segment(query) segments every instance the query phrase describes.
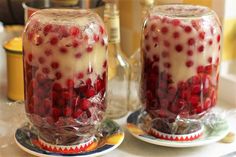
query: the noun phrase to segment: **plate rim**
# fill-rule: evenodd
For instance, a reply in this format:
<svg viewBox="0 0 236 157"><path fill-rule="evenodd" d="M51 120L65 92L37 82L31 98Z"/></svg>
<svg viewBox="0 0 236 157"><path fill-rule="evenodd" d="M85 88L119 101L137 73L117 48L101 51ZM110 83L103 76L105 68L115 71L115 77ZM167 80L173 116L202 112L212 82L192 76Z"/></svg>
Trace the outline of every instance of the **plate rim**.
<svg viewBox="0 0 236 157"><path fill-rule="evenodd" d="M159 139L153 136L148 134L144 131L145 133L145 135L147 135L154 138L154 139L149 138L141 135L138 135L134 133L129 129L128 124L131 124L137 126L136 124L128 122L128 118L135 113L140 111L138 110L133 112L127 117L126 126L127 129L130 134L136 138L142 141L152 144L162 146L177 148L181 148L194 147L202 146L206 145L219 141L225 137L230 131L230 128L227 120L225 118L224 120L226 123L227 129L224 130L221 135L214 137L216 138L205 140L204 142L204 140L182 141L171 141L167 140ZM204 136L205 128L205 127L204 126L203 134Z"/></svg>
<svg viewBox="0 0 236 157"><path fill-rule="evenodd" d="M59 157L63 156L68 157L89 157L100 156L110 152L114 150L119 146L120 146L123 141L124 141L125 133L123 129L118 123L113 120L110 120L114 123L116 123L119 127L120 132L118 132L122 135L120 139L116 144L109 148L102 151L97 152L92 154L81 155L77 154L70 154L66 155L65 153L65 155L59 154L45 154L37 152L33 150L29 149L23 145L17 140L16 135L17 131L19 128L15 131L14 138L15 141L18 147L25 152L38 157Z"/></svg>

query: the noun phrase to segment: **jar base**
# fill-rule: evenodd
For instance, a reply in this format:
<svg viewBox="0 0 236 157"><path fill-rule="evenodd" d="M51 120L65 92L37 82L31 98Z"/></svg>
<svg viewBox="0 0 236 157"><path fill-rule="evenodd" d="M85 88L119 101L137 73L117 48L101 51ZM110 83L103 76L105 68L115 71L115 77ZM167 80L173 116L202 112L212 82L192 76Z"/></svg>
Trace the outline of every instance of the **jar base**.
<svg viewBox="0 0 236 157"><path fill-rule="evenodd" d="M93 144L96 143L96 137L94 136L92 136L88 138L83 142L75 145L59 145L51 144L43 140L42 138L38 137L39 141L39 143L43 149L44 149L51 152L58 153L69 154L85 152L90 146L91 148Z"/></svg>

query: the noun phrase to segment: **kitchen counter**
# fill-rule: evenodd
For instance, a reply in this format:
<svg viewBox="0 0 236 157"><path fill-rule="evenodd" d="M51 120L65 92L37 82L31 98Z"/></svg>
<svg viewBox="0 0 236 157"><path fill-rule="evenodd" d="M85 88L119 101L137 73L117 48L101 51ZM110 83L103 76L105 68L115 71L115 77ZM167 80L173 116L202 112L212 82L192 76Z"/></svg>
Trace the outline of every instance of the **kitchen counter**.
<svg viewBox="0 0 236 157"><path fill-rule="evenodd" d="M236 151L236 142L228 144L218 142L205 146L196 147L192 148L171 148L159 146L154 145L143 142L136 139L130 134L129 134L125 128L127 115L126 117L116 120L125 130L125 138L122 144L116 149L111 152L103 156L106 157L143 157L192 157L206 157L204 156L213 157L220 156ZM6 56L1 46L0 47L0 109L0 157L30 157L33 156L23 151L18 147L14 141L14 133L17 127L20 127L26 120L24 116L24 105L17 105L7 99L6 94L7 89L6 80L7 82L6 73ZM218 101L217 107L226 111L232 110L236 110L236 106L226 103L222 101ZM230 126L232 132L236 133L236 125L235 123L236 119L236 115L226 116L229 122ZM0 33L0 45L10 36L5 33Z"/></svg>

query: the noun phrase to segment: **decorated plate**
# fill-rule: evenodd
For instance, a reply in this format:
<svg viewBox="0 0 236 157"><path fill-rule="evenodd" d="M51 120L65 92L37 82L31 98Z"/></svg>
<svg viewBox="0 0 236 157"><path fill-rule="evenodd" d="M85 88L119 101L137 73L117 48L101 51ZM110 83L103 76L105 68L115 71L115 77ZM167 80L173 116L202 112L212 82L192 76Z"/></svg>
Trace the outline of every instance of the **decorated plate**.
<svg viewBox="0 0 236 157"><path fill-rule="evenodd" d="M192 147L206 145L212 143L213 143L222 139L229 133L229 126L226 120L224 119L219 119L214 127L204 126L203 129L203 133L200 138L190 141L181 141L173 140L173 141L157 138L149 134L138 127L138 118L140 114L141 111L139 110L130 114L127 119L127 128L130 133L136 138L145 142L157 145L165 146L170 147Z"/></svg>
<svg viewBox="0 0 236 157"><path fill-rule="evenodd" d="M113 150L119 146L122 142L124 138L124 133L120 126L118 124L111 120L105 120L102 124L102 132L104 129L104 136L101 138L96 138L100 140L95 140L93 143L88 146L84 152L75 154L71 154L67 153L65 154L61 153L57 153L45 150L39 143L40 143L40 141L37 136L34 129L30 127L29 123L24 124L24 126L16 130L15 135L15 140L18 146L23 150L33 155L43 157L56 157L60 156L81 157L87 157L98 156L103 155Z"/></svg>

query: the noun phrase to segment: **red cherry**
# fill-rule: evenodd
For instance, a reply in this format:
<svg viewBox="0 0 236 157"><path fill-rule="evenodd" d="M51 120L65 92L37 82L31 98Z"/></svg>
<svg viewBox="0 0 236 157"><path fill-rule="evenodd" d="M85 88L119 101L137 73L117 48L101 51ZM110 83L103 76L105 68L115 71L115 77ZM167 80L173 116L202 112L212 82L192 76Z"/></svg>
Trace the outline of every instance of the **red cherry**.
<svg viewBox="0 0 236 157"><path fill-rule="evenodd" d="M198 47L198 52L200 53L204 51L204 46L202 45Z"/></svg>
<svg viewBox="0 0 236 157"><path fill-rule="evenodd" d="M188 68L192 66L194 65L192 64L194 64L192 60L190 60L185 63Z"/></svg>
<svg viewBox="0 0 236 157"><path fill-rule="evenodd" d="M186 26L185 28L184 26L184 30L186 33L190 33L192 30L192 28L190 26Z"/></svg>
<svg viewBox="0 0 236 157"><path fill-rule="evenodd" d="M195 44L195 42L194 38L190 38L188 41L188 45L190 45L190 46Z"/></svg>
<svg viewBox="0 0 236 157"><path fill-rule="evenodd" d="M175 46L175 49L177 52L181 52L183 50L183 46L179 44Z"/></svg>
<svg viewBox="0 0 236 157"><path fill-rule="evenodd" d="M201 91L201 86L199 85L194 85L192 89L192 93L195 94L199 94Z"/></svg>
<svg viewBox="0 0 236 157"><path fill-rule="evenodd" d="M52 45L56 45L58 42L58 38L56 37L52 37L50 40L50 44Z"/></svg>
<svg viewBox="0 0 236 157"><path fill-rule="evenodd" d="M89 100L85 99L81 99L80 102L80 108L85 111L89 109L88 108L91 106L91 102Z"/></svg>
<svg viewBox="0 0 236 157"><path fill-rule="evenodd" d="M53 62L52 61L51 66L53 69L57 69L59 67L59 63L57 62Z"/></svg>
<svg viewBox="0 0 236 157"><path fill-rule="evenodd" d="M201 66L201 65L197 67L197 72L199 73L203 73L205 71L204 66Z"/></svg>

